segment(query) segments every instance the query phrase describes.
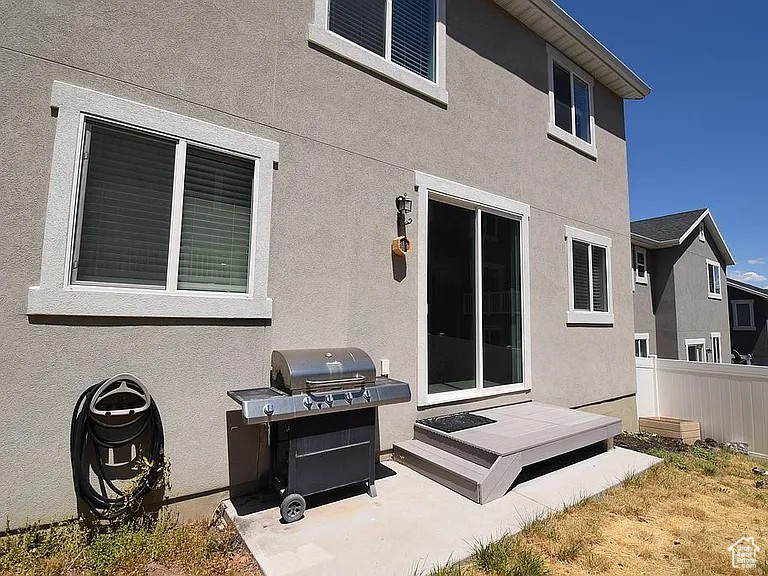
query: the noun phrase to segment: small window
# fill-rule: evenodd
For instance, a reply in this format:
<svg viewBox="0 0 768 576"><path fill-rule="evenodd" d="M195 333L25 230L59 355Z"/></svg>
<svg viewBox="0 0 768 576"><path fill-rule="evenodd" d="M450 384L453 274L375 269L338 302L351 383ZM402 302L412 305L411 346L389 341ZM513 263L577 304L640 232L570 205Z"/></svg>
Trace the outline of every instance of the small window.
<svg viewBox="0 0 768 576"><path fill-rule="evenodd" d="M550 99L551 114L550 125L550 135L562 140L589 154L594 155L594 119L592 101L593 79L553 48L548 46L549 55Z"/></svg>
<svg viewBox="0 0 768 576"><path fill-rule="evenodd" d="M566 239L568 243L570 299L568 323L613 323L611 299L610 262L611 239L606 237L572 228L566 226Z"/></svg>
<svg viewBox="0 0 768 576"><path fill-rule="evenodd" d="M649 356L649 333L642 333L640 334L635 334L635 357L646 358Z"/></svg>
<svg viewBox="0 0 768 576"><path fill-rule="evenodd" d="M708 297L715 299L722 299L721 286L721 269L718 262L707 260Z"/></svg>
<svg viewBox="0 0 768 576"><path fill-rule="evenodd" d="M731 300L732 322L732 326L734 330L755 330L754 317L754 300Z"/></svg>
<svg viewBox="0 0 768 576"><path fill-rule="evenodd" d="M717 363L722 363L722 355L721 334L716 332L711 333L712 357L712 362Z"/></svg>
<svg viewBox="0 0 768 576"><path fill-rule="evenodd" d="M635 271L635 283L648 284L647 271L647 266L646 262L647 258L647 254L645 249L640 247L634 247Z"/></svg>
<svg viewBox="0 0 768 576"><path fill-rule="evenodd" d="M443 71L445 36L443 18L445 0L314 0L315 10L314 21L309 28L309 38L311 42L423 94L442 102L447 98Z"/></svg>
<svg viewBox="0 0 768 576"><path fill-rule="evenodd" d="M702 337L701 339L686 339L685 342L687 358L688 361L697 362L704 362L705 360L704 351L705 341Z"/></svg>

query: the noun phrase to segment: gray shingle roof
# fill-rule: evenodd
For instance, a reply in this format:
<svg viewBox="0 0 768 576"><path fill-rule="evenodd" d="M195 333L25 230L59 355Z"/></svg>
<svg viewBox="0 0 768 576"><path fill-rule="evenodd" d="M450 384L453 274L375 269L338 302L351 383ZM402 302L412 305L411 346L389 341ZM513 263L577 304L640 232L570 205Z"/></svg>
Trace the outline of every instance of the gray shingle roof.
<svg viewBox="0 0 768 576"><path fill-rule="evenodd" d="M766 299L768 299L768 289L761 288L747 283L736 280L732 278L727 278L727 283L737 288L742 287L752 291L764 294Z"/></svg>
<svg viewBox="0 0 768 576"><path fill-rule="evenodd" d="M658 217L631 222L631 232L640 236L660 242L671 241L677 241L696 221L707 209L698 209L690 211Z"/></svg>

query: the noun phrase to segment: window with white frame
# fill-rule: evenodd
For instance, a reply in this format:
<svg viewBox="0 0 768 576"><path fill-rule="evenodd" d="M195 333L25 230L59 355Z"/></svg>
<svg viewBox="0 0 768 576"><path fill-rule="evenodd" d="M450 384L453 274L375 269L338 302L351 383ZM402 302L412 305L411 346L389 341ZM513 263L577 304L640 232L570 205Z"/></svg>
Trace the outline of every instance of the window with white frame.
<svg viewBox="0 0 768 576"><path fill-rule="evenodd" d="M443 17L445 0L315 0L315 11L314 20L309 29L309 38L311 42L435 99L444 102L446 97L443 68L445 39Z"/></svg>
<svg viewBox="0 0 768 576"><path fill-rule="evenodd" d="M704 224L700 224L699 227L698 231L698 235L699 241L704 242L706 241Z"/></svg>
<svg viewBox="0 0 768 576"><path fill-rule="evenodd" d="M28 314L52 314L187 317L270 317L272 303L266 296L266 283L271 195L271 162L277 160L277 144L257 137L101 93L55 81L51 104L59 108L53 165L73 168L52 171L40 285L29 289ZM68 222L57 216L69 213Z"/></svg>
<svg viewBox="0 0 768 576"><path fill-rule="evenodd" d="M646 358L649 356L649 333L637 333L634 335L635 351L635 357L639 357Z"/></svg>
<svg viewBox="0 0 768 576"><path fill-rule="evenodd" d="M717 363L722 363L722 353L721 334L718 332L712 332L711 335L712 362Z"/></svg>
<svg viewBox="0 0 768 576"><path fill-rule="evenodd" d="M568 323L579 323L613 324L613 319L610 252L612 243L611 238L566 226L566 237L568 254L569 300Z"/></svg>
<svg viewBox="0 0 768 576"><path fill-rule="evenodd" d="M748 331L752 331L756 329L754 321L754 300L731 300L732 318L732 326L734 330Z"/></svg>
<svg viewBox="0 0 768 576"><path fill-rule="evenodd" d="M634 247L635 279L635 283L648 284L647 269L647 253L645 249L640 247Z"/></svg>
<svg viewBox="0 0 768 576"><path fill-rule="evenodd" d="M596 155L594 136L593 89L594 83L593 78L552 47L548 45L549 61L549 82L550 112L549 135L574 146L580 150L594 156Z"/></svg>
<svg viewBox="0 0 768 576"><path fill-rule="evenodd" d="M695 362L705 362L705 341L703 337L698 339L686 339L685 342L687 360Z"/></svg>
<svg viewBox="0 0 768 576"><path fill-rule="evenodd" d="M706 260L707 268L708 296L709 298L718 299L722 299L721 280L721 270L720 265L718 262L710 260Z"/></svg>

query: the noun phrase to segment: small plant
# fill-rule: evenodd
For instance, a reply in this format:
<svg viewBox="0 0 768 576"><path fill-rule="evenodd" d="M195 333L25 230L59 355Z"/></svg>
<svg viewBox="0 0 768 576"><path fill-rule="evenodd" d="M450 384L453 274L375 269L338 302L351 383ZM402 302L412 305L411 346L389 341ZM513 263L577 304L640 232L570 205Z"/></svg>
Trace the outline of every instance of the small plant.
<svg viewBox="0 0 768 576"><path fill-rule="evenodd" d="M542 556L528 548L516 545L512 552L511 566L504 576L545 576L550 573L545 561Z"/></svg>
<svg viewBox="0 0 768 576"><path fill-rule="evenodd" d="M504 575L508 572L509 564L508 536L506 535L498 540L491 541L484 544L478 540L473 547L473 553L472 558L476 566L487 572Z"/></svg>
<svg viewBox="0 0 768 576"><path fill-rule="evenodd" d="M430 572L429 576L462 576L461 566L460 563L454 563L449 559L444 565L434 568L432 572Z"/></svg>
<svg viewBox="0 0 768 576"><path fill-rule="evenodd" d="M583 552L581 543L576 542L574 543L569 543L562 546L557 550L556 557L560 562L574 562Z"/></svg>

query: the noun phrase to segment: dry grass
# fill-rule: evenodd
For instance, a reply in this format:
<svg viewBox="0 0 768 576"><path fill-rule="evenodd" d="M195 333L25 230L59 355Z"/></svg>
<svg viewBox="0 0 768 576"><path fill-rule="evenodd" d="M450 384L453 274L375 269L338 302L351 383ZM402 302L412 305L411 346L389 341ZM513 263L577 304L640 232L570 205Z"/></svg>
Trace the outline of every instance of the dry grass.
<svg viewBox="0 0 768 576"><path fill-rule="evenodd" d="M0 538L0 576L19 574L39 576L112 575L184 576L188 575L227 574L239 576L258 576L260 572L244 549L235 530L231 528L209 528L208 523L203 521L179 524L174 517L166 514L155 520L144 519L111 527L92 528L81 523L71 522L45 527L33 527L18 534Z"/></svg>
<svg viewBox="0 0 768 576"><path fill-rule="evenodd" d="M768 575L768 487L756 487L757 477L750 471L753 466L762 464L744 456L723 451L710 452L701 447L679 453L662 451L658 453L666 461L643 475L629 478L601 498L584 501L548 518L532 522L520 533L477 551L473 559L456 574L467 576L523 574L582 575L594 574L651 575L655 576L673 574L687 575L744 574ZM743 536L752 536L761 548L759 568L749 571L733 569L727 547ZM542 561L544 569L514 572L514 561L501 559L512 550L527 550Z"/></svg>

